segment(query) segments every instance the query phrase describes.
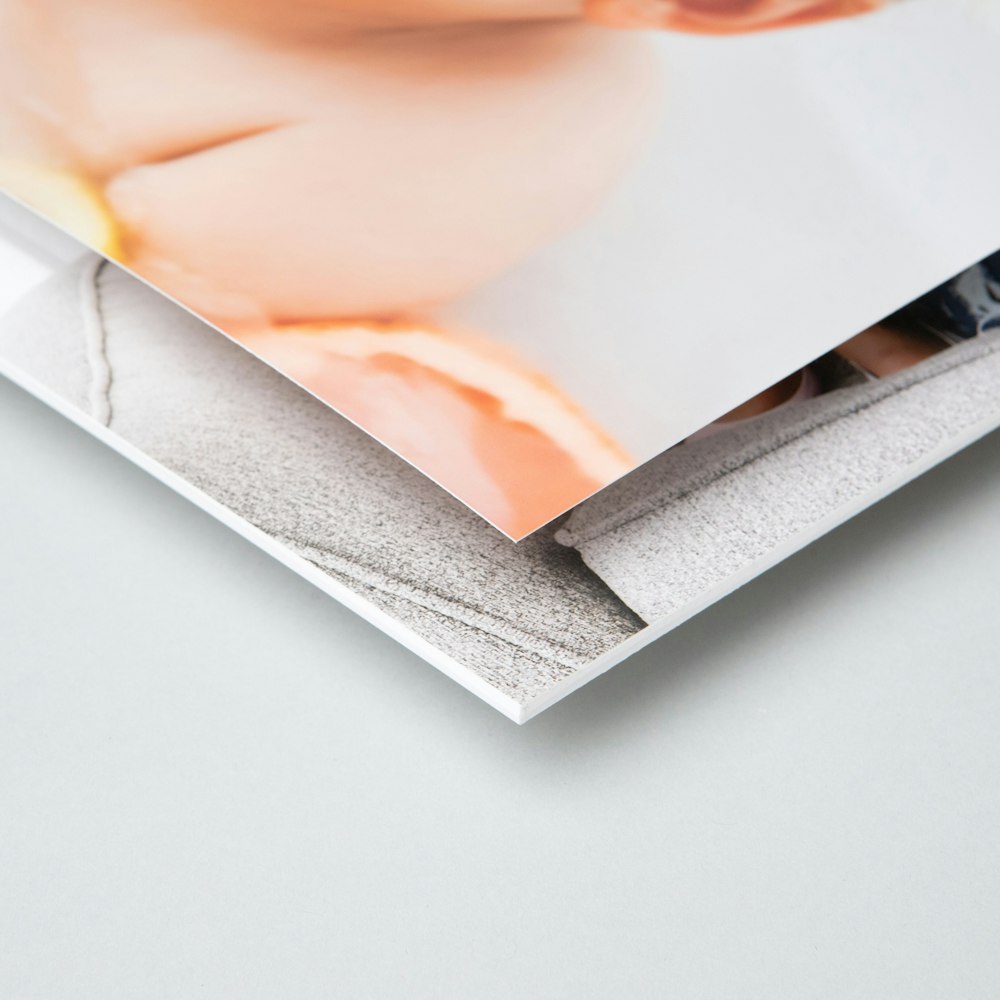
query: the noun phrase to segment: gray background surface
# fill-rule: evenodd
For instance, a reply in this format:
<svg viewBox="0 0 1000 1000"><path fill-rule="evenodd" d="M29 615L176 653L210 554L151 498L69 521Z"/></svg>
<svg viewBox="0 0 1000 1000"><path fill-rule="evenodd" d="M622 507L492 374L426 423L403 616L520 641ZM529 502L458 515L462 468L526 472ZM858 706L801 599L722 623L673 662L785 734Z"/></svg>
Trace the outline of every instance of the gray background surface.
<svg viewBox="0 0 1000 1000"><path fill-rule="evenodd" d="M985 440L520 729L14 386L0 380L0 995L7 998L395 997L994 998L1000 993L1000 615L997 604L1000 569L1000 436Z"/></svg>

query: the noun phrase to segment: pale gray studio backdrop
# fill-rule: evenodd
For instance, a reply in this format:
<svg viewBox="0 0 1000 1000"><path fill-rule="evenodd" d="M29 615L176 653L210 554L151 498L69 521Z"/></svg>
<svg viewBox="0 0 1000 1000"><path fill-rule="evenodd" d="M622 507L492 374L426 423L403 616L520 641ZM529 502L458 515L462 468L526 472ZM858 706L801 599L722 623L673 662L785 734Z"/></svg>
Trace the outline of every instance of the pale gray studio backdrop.
<svg viewBox="0 0 1000 1000"><path fill-rule="evenodd" d="M26 998L568 998L880 998L991 998L1000 996L1000 587L1000 436L982 442L520 729L409 653L10 384L0 383L0 998Z"/></svg>

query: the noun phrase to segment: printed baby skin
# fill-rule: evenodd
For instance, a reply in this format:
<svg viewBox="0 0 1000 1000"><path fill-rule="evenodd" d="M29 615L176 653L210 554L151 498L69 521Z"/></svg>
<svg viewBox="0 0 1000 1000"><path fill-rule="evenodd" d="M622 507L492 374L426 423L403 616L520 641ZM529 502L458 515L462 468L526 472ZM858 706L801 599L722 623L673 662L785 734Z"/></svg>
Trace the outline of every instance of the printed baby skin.
<svg viewBox="0 0 1000 1000"><path fill-rule="evenodd" d="M635 462L559 385L559 372L544 372L487 340L490 329L446 329L434 321L437 310L472 293L591 218L636 158L667 94L644 32L607 30L607 25L682 28L697 23L739 32L861 12L858 3L584 3L578 0L153 0L0 0L0 183L210 321L402 454L513 537L524 535L630 469Z"/></svg>

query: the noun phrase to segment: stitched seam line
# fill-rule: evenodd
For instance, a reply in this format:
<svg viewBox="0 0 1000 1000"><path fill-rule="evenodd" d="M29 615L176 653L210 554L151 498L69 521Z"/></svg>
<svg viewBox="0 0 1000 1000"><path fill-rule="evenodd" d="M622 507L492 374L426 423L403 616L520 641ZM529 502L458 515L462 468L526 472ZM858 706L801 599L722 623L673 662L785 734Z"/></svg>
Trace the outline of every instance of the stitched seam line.
<svg viewBox="0 0 1000 1000"><path fill-rule="evenodd" d="M313 548L339 561L338 572L348 578L420 607L445 615L486 635L571 667L578 667L589 654L562 642L523 628L506 619L495 616L474 605L456 599L442 592L422 587L394 577L389 577L376 567L358 560L355 554L347 555L319 546L307 544L307 548ZM365 570L385 582L381 587L351 570ZM305 555L307 559L326 573L330 573L329 568L321 565L312 557ZM400 592L399 585L413 592L409 594ZM286 539L286 544L298 549L293 541ZM510 637L506 637L500 633L505 631ZM417 598L418 593L423 600Z"/></svg>
<svg viewBox="0 0 1000 1000"><path fill-rule="evenodd" d="M437 615L446 620L455 622L486 638L509 645L519 655L533 657L537 666L553 667L559 677L568 676L587 663L587 655L581 660L566 659L528 645L522 645L485 627L480 623L471 622L429 602L420 601L414 596L405 595L393 590L380 587L370 581L344 573L345 577L362 589L379 595L391 597L419 610ZM502 680L507 693L519 700L524 693L534 698L536 690L545 690L550 684L521 686L519 681L523 678L518 675L518 683ZM480 676L495 676L496 671L488 667L482 669L469 667ZM332 576L329 569L309 557L303 557L322 572Z"/></svg>
<svg viewBox="0 0 1000 1000"><path fill-rule="evenodd" d="M100 277L107 262L100 258L82 270L80 278L80 291L84 330L85 351L90 375L88 400L91 416L105 426L110 426L112 415L111 390L113 375L107 352L107 336L101 308Z"/></svg>

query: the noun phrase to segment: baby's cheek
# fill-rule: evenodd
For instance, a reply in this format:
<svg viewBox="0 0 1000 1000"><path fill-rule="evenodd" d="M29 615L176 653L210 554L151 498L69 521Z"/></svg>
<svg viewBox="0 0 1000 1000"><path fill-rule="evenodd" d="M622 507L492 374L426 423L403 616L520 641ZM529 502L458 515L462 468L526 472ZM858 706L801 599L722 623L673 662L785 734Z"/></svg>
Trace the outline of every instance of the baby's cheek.
<svg viewBox="0 0 1000 1000"><path fill-rule="evenodd" d="M404 314L456 298L499 273L575 223L595 205L629 159L644 115L640 110L651 88L642 53L623 40L613 42L619 53L610 59L606 51L554 75L548 67L538 86L481 95L468 87L443 88L421 101L387 101L350 94L320 119L269 131L177 159L124 171L108 184L105 196L123 227L127 263L190 306L219 321L259 312L276 321Z"/></svg>
<svg viewBox="0 0 1000 1000"><path fill-rule="evenodd" d="M126 260L135 268L195 308L216 318L245 313L253 302L272 320L288 320L395 314L453 298L502 269L530 249L539 237L539 223L527 192L504 184L502 160L485 172L456 149L451 164L430 153L431 136L368 137L366 145L346 143L338 131L322 124L285 129L168 163L129 170L107 186L107 199L124 228Z"/></svg>

